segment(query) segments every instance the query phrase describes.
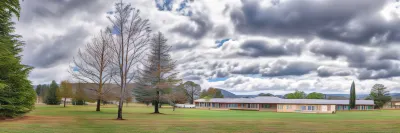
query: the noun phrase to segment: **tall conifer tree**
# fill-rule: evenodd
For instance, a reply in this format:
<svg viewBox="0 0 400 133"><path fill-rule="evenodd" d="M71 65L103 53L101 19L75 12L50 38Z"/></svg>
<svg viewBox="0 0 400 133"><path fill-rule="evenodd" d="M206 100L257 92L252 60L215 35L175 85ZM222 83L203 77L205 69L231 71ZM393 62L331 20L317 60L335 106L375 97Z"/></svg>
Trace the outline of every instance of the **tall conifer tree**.
<svg viewBox="0 0 400 133"><path fill-rule="evenodd" d="M351 107L348 109L354 109L355 107L356 102L356 98L355 85L353 80L350 91L350 93L349 106Z"/></svg>
<svg viewBox="0 0 400 133"><path fill-rule="evenodd" d="M21 55L19 55L22 50L23 43L19 39L22 37L13 33L15 28L13 27L14 23L11 20L13 14L19 18L20 7L19 0L2 0L0 3L0 119L5 118L20 116L30 111L34 108L34 105L36 98L35 90L34 89L27 77L32 67L21 64Z"/></svg>

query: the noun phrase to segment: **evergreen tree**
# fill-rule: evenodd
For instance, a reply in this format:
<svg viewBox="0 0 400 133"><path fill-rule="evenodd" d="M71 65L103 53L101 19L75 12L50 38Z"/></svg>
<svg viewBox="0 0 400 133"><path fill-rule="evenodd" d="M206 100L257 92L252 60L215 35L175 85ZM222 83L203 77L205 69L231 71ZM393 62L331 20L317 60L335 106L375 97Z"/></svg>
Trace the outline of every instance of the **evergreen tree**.
<svg viewBox="0 0 400 133"><path fill-rule="evenodd" d="M0 119L3 118L15 117L20 116L30 111L34 108L34 104L36 99L36 95L31 83L27 78L29 73L32 68L28 66L21 64L21 57L18 53L22 52L22 47L23 43L18 39L22 37L21 36L13 34L14 30L14 22L11 21L12 15L15 14L18 18L20 9L19 0L4 0L0 2Z"/></svg>
<svg viewBox="0 0 400 133"><path fill-rule="evenodd" d="M36 90L35 90L38 97L40 95L41 91L42 88L40 84L36 86Z"/></svg>
<svg viewBox="0 0 400 133"><path fill-rule="evenodd" d="M59 105L61 102L61 97L58 97L59 90L57 89L59 88L56 82L55 83L54 79L50 85L49 90L48 88L47 93L45 99L45 103L49 105Z"/></svg>
<svg viewBox="0 0 400 133"><path fill-rule="evenodd" d="M356 100L355 85L353 80L350 91L350 96L349 103L350 109L354 109L356 105Z"/></svg>
<svg viewBox="0 0 400 133"><path fill-rule="evenodd" d="M159 113L159 106L158 106L161 102L161 94L168 89L173 88L171 87L181 80L176 79L176 75L173 71L175 67L175 62L171 59L169 54L170 46L166 44L167 40L161 32L160 32L152 37L150 45L150 54L146 64L144 64L144 69L139 73L141 77L139 78L137 83L139 88L147 89L153 92L152 96L154 96L153 101L154 105L154 113Z"/></svg>
<svg viewBox="0 0 400 133"><path fill-rule="evenodd" d="M384 85L380 84L375 84L371 90L370 95L365 99L370 100L374 100L375 108L382 108L387 102L391 101L392 97L390 96L390 92L385 89L387 89Z"/></svg>

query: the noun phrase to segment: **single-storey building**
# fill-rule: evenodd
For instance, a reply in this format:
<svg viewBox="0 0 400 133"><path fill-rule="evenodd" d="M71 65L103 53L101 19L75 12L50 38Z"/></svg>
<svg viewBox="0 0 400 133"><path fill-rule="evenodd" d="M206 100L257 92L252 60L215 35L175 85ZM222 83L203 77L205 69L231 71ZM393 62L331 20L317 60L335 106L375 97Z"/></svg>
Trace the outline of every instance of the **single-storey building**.
<svg viewBox="0 0 400 133"><path fill-rule="evenodd" d="M220 109L227 110L233 110L237 109L244 110L272 111L281 112L289 112L312 113L332 113L338 110L349 110L349 100L337 100L315 99L284 99L276 97L256 97L254 98L223 98L201 99L195 100L195 104L196 108ZM374 104L374 100L356 100L356 110L373 110Z"/></svg>
<svg viewBox="0 0 400 133"><path fill-rule="evenodd" d="M383 107L383 109L400 109L400 99L395 99L394 97L391 101L386 103Z"/></svg>

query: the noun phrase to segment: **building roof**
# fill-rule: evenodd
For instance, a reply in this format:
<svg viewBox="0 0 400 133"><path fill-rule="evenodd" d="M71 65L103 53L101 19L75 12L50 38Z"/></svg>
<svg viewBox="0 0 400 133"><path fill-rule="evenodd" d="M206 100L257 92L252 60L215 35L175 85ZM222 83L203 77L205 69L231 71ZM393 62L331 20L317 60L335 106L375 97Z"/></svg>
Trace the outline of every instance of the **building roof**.
<svg viewBox="0 0 400 133"><path fill-rule="evenodd" d="M336 100L316 99L284 99L276 97L257 97L253 98L213 98L208 100L204 99L199 99L194 101L197 102L207 102L226 103L272 103L291 104L330 104L343 105L347 105L349 104L349 100ZM356 100L356 104L359 105L374 105L374 101L372 100Z"/></svg>

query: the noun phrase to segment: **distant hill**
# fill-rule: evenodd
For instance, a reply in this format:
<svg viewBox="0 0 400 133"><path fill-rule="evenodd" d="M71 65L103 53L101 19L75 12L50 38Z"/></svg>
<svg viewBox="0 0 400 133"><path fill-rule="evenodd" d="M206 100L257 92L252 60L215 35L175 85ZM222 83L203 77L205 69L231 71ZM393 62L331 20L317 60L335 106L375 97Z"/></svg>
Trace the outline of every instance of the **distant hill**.
<svg viewBox="0 0 400 133"><path fill-rule="evenodd" d="M225 98L237 98L239 97L234 94L230 92L223 89L217 89L220 90L222 94L224 97Z"/></svg>
<svg viewBox="0 0 400 133"><path fill-rule="evenodd" d="M237 95L232 93L228 91L223 89L219 89L217 90L221 90L222 95L224 95L224 98L253 98L259 96L257 95ZM326 94L326 99L339 100L345 100L349 99L349 94ZM359 94L355 97L358 99L364 99L370 94ZM391 93L391 96L394 98L400 99L400 93ZM276 95L276 97L284 98L283 95Z"/></svg>

